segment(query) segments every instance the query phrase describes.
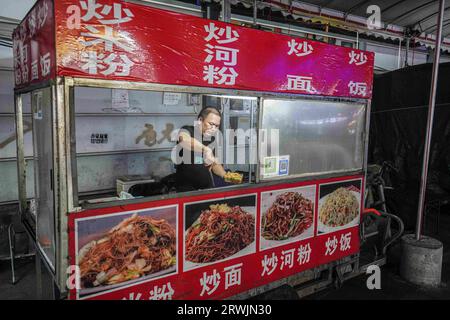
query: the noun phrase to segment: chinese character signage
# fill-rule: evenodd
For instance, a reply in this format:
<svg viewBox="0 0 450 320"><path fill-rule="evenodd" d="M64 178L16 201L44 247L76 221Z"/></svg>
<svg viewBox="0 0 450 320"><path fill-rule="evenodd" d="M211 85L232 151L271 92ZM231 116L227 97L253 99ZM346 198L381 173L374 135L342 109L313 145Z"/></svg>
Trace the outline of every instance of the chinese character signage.
<svg viewBox="0 0 450 320"><path fill-rule="evenodd" d="M356 176L309 182L303 182L251 188L244 191L232 191L158 201L73 213L69 215L69 230L70 264L75 266L78 289L70 290L70 299L112 299L135 300L202 299L223 299L359 252L359 225L362 202L362 177Z"/></svg>
<svg viewBox="0 0 450 320"><path fill-rule="evenodd" d="M257 30L223 22L204 19L118 0L40 0L14 33L16 87L58 76L68 76L167 84L210 87L260 91L361 98L368 99L372 94L374 55L369 52Z"/></svg>
<svg viewBox="0 0 450 320"><path fill-rule="evenodd" d="M21 87L31 84L54 78L56 70L55 55L54 27L53 2L50 0L42 0L37 2L19 26L13 31L13 49L14 63L15 83L16 87Z"/></svg>

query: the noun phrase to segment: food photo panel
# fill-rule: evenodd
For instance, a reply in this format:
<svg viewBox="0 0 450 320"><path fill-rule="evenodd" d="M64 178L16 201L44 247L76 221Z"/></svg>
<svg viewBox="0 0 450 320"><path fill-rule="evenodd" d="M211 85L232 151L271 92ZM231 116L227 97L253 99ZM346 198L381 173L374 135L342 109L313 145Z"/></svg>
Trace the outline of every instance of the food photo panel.
<svg viewBox="0 0 450 320"><path fill-rule="evenodd" d="M261 230L260 249L264 250L280 246L309 238L314 236L314 214L316 190L316 186L312 185L293 188L276 190L261 193Z"/></svg>
<svg viewBox="0 0 450 320"><path fill-rule="evenodd" d="M224 261L243 256L248 254L255 253L256 249L255 240L256 194L223 198L185 204L184 211L184 270L189 270Z"/></svg>
<svg viewBox="0 0 450 320"><path fill-rule="evenodd" d="M76 240L76 259L79 269L80 297L115 289L125 286L159 278L176 272L177 224L177 214L178 206L168 206L123 213L77 219L75 227Z"/></svg>
<svg viewBox="0 0 450 320"><path fill-rule="evenodd" d="M361 205L361 190L362 180L358 178L357 180L345 181L321 184L319 193L318 220L318 234L324 234L333 232L359 225Z"/></svg>

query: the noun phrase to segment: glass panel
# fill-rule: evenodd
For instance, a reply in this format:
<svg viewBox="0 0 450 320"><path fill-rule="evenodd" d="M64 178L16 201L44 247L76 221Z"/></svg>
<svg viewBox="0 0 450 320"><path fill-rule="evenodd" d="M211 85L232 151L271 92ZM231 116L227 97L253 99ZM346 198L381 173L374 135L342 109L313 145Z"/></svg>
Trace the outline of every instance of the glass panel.
<svg viewBox="0 0 450 320"><path fill-rule="evenodd" d="M159 113L177 113L190 114L194 115L198 112L197 107L200 103L198 100L200 95L194 95L183 93L167 93L147 91L118 89L75 87L75 112L79 114L87 113L104 114L136 114Z"/></svg>
<svg viewBox="0 0 450 320"><path fill-rule="evenodd" d="M0 203L7 202L18 201L18 196L17 166L16 159L17 154L16 139L16 135L14 99L14 71L0 70L0 171L2 175L0 179ZM30 104L30 94L22 94L22 104L24 112L28 112L28 116L24 115L23 123L24 125L24 131L25 157L32 157L32 150L31 117L29 116ZM27 172L27 179L31 185L27 185L28 190L27 194L29 198L33 196L33 170Z"/></svg>
<svg viewBox="0 0 450 320"><path fill-rule="evenodd" d="M34 153L35 193L37 211L37 238L40 245L52 266L54 266L55 260L55 236L53 186L53 158L52 109L51 88L44 88L46 89L37 90L32 93L31 101L33 113L33 131Z"/></svg>
<svg viewBox="0 0 450 320"><path fill-rule="evenodd" d="M0 161L0 171L2 175L0 181L0 202L6 202L17 201L19 197L18 195L17 178L17 164L15 160L9 161ZM28 198L32 198L34 195L34 177L33 162L33 160L26 161L26 186L27 188L26 193Z"/></svg>
<svg viewBox="0 0 450 320"><path fill-rule="evenodd" d="M0 159L8 159L15 158L17 154L16 143L15 119L13 115L9 116L0 116ZM31 157L33 153L32 140L32 125L31 116L25 114L23 117L24 139L25 157Z"/></svg>
<svg viewBox="0 0 450 320"><path fill-rule="evenodd" d="M198 115L202 107L211 106L219 109L222 113L221 129L241 129L245 131L256 124L256 117L250 113L256 110L257 99L246 97L229 97L197 94L97 88L75 87L74 92L74 109L78 191L81 201L89 199L95 201L94 197L110 200L116 196L117 185L127 180L127 184L144 183L153 180L157 183L163 179L163 184L176 178L170 175L175 172L175 167L171 159L171 153L176 144L178 130L184 126L195 126ZM249 165L249 137L242 142L233 140L231 146L234 151L234 158L227 169L244 172L244 178L248 179ZM212 176L216 187L225 185L223 178ZM237 164L237 151L246 154L242 163Z"/></svg>
<svg viewBox="0 0 450 320"><path fill-rule="evenodd" d="M78 191L81 196L97 193L103 197L106 192L110 196L116 196L116 187L117 179L126 176L131 179L159 180L173 173L175 169L171 159L171 152L176 140L176 131L186 125L193 125L201 108L202 102L202 96L197 94L153 92L149 91L78 87L74 89L75 98L75 122L78 183Z"/></svg>
<svg viewBox="0 0 450 320"><path fill-rule="evenodd" d="M121 151L139 151L165 149L174 147L174 143L170 138L170 134L175 130L180 128L186 124L193 125L195 118L194 116L149 116L145 117L139 116L94 116L78 116L76 119L76 150L78 154Z"/></svg>
<svg viewBox="0 0 450 320"><path fill-rule="evenodd" d="M224 136L224 144L233 149L233 150L226 149L225 153L227 156L224 160L226 169L247 173L250 171L250 139L251 129L256 128L256 115L255 115L257 100L256 98L240 98L234 97L232 98L223 98L224 102L224 110L223 114L224 124L224 135L229 130L229 134ZM254 136L254 141L256 144L256 136ZM256 153L253 158L256 159Z"/></svg>
<svg viewBox="0 0 450 320"><path fill-rule="evenodd" d="M22 94L22 103L23 111L24 115L31 115L31 93L25 93L27 94Z"/></svg>
<svg viewBox="0 0 450 320"><path fill-rule="evenodd" d="M13 71L0 70L0 114L8 113L10 114L14 114L14 75Z"/></svg>
<svg viewBox="0 0 450 320"><path fill-rule="evenodd" d="M289 175L308 174L362 168L364 148L363 136L365 119L365 108L363 104L331 102L325 101L299 100L275 100L267 99L263 103L262 129L279 129L279 156L289 155ZM276 150L276 145L271 145L270 139L268 139L269 150Z"/></svg>
<svg viewBox="0 0 450 320"><path fill-rule="evenodd" d="M153 152L130 154L96 155L90 156L79 156L77 159L78 183L78 191L82 193L100 191L113 191L115 195L117 177L128 175L139 175L144 176L149 175L154 178L159 179L174 172L173 164L170 158L170 151L164 151L160 152Z"/></svg>

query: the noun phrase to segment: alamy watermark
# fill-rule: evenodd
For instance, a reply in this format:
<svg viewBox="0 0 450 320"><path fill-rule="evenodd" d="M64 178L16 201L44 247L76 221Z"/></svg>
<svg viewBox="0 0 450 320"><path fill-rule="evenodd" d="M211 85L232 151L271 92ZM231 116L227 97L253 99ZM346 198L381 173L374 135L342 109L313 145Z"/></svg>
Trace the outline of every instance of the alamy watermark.
<svg viewBox="0 0 450 320"><path fill-rule="evenodd" d="M68 275L66 282L67 289L72 290L77 290L77 291L81 289L80 282L80 270L79 266L75 265L71 265L67 268L66 272Z"/></svg>
<svg viewBox="0 0 450 320"><path fill-rule="evenodd" d="M369 30L377 29L381 29L383 27L381 19L381 8L377 5L371 5L367 7L366 12L369 16L366 21L367 21L367 26Z"/></svg>
<svg viewBox="0 0 450 320"><path fill-rule="evenodd" d="M201 127L195 125L193 138L200 142L210 141L207 147L213 152L217 163L222 164L258 164L258 159L263 159L270 156L279 156L279 129L246 129L228 129L223 132L219 130L215 133L213 137L209 137L202 134ZM179 143L173 147L171 154L171 158L174 164L190 164L196 160L191 158L191 152L184 152L187 150ZM171 141L178 141L180 133L185 132L190 136L189 132L183 129L172 132Z"/></svg>
<svg viewBox="0 0 450 320"><path fill-rule="evenodd" d="M377 265L369 265L366 271L366 274L370 274L366 282L367 287L370 291L375 289L380 290L381 288L381 271L379 266Z"/></svg>

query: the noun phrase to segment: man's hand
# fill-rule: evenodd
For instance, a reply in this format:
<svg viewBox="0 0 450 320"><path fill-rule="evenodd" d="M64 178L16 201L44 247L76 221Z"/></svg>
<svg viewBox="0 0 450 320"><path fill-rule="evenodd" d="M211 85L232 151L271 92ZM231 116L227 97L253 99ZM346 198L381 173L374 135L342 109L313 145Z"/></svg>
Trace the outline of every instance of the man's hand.
<svg viewBox="0 0 450 320"><path fill-rule="evenodd" d="M224 176L225 183L226 182L232 183L236 184L239 184L243 182L243 175L239 173L235 172L227 172Z"/></svg>
<svg viewBox="0 0 450 320"><path fill-rule="evenodd" d="M203 156L204 162L206 166L210 166L214 164L216 162L216 158L215 158L213 153L211 149L208 147L204 147L203 150Z"/></svg>

